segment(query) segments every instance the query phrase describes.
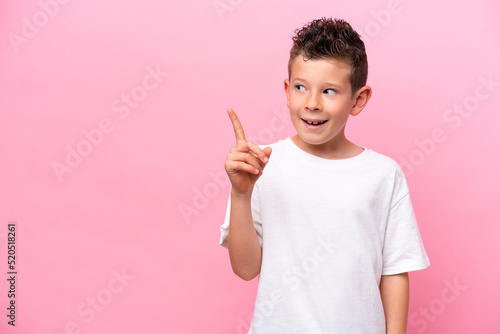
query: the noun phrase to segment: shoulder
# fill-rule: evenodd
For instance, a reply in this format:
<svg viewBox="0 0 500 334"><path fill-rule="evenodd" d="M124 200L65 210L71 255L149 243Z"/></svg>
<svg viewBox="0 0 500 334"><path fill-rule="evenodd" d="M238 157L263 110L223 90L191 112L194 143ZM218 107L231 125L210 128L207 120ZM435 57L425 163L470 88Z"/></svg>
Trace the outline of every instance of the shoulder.
<svg viewBox="0 0 500 334"><path fill-rule="evenodd" d="M370 150L372 158L372 168L379 171L380 175L388 182L390 183L395 197L396 199L404 196L409 193L408 184L404 173L401 167L395 160L390 157L380 153Z"/></svg>
<svg viewBox="0 0 500 334"><path fill-rule="evenodd" d="M371 149L367 149L369 150L370 158L371 158L370 162L373 166L382 168L392 172L402 172L400 165L393 159L390 157L386 155L377 152Z"/></svg>
<svg viewBox="0 0 500 334"><path fill-rule="evenodd" d="M290 147L290 143L292 143L290 139L291 138L285 138L269 144L262 144L258 143L256 144L260 147L259 148L263 149L269 146L272 150L270 161L274 161L278 160L289 159L290 156L293 151ZM272 162L271 165L273 164Z"/></svg>

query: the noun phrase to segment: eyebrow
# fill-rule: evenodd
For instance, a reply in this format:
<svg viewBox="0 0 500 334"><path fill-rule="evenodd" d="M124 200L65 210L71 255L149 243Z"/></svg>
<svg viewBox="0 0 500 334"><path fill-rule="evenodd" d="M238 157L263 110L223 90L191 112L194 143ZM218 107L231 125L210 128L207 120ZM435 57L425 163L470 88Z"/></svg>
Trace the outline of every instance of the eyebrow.
<svg viewBox="0 0 500 334"><path fill-rule="evenodd" d="M325 82L324 84L329 86L333 86L339 88L340 88L343 86L339 84L334 82ZM309 83L308 81L304 79L299 77L295 77L292 81L293 82L297 81L295 80L306 82L304 83Z"/></svg>

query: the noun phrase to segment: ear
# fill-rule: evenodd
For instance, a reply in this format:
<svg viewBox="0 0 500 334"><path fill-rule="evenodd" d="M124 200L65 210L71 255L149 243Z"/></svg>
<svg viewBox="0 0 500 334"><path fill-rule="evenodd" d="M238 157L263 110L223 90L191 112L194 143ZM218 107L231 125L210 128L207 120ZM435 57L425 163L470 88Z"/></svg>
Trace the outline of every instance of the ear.
<svg viewBox="0 0 500 334"><path fill-rule="evenodd" d="M290 102L289 104L290 99L289 84L289 79L285 79L284 82L284 88L287 100L287 107L290 108Z"/></svg>
<svg viewBox="0 0 500 334"><path fill-rule="evenodd" d="M372 94L372 90L370 86L364 86L358 90L353 98L354 104L351 110L350 115L354 116L358 115L364 108L367 104L370 99Z"/></svg>

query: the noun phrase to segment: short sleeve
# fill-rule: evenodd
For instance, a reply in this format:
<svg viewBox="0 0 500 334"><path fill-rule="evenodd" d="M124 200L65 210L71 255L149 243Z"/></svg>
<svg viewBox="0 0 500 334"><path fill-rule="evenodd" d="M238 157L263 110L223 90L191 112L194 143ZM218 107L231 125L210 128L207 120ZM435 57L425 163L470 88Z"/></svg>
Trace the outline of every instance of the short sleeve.
<svg viewBox="0 0 500 334"><path fill-rule="evenodd" d="M412 205L406 180L402 170L398 168L395 179L394 191L392 199L386 227L383 250L383 266L382 275L391 275L411 271L420 270L426 268L431 264L425 250L418 227L414 211Z"/></svg>
<svg viewBox="0 0 500 334"><path fill-rule="evenodd" d="M251 202L252 216L254 222L254 226L261 246L262 248L262 222L260 212L260 205L259 200L257 182L253 189ZM232 189L230 189L224 224L220 226L220 234L221 232L220 241L220 245L228 249L227 239L229 228L230 213L231 203L231 198L230 194Z"/></svg>

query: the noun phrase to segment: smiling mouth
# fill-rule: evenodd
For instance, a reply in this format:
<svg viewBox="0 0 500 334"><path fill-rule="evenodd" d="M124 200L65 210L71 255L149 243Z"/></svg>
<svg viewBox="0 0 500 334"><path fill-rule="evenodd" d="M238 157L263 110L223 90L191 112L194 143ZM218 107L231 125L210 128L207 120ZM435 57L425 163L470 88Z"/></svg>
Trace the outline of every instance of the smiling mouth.
<svg viewBox="0 0 500 334"><path fill-rule="evenodd" d="M320 125L326 122L327 122L327 120L321 121L316 121L314 122L303 119L302 119L306 124L313 125Z"/></svg>

